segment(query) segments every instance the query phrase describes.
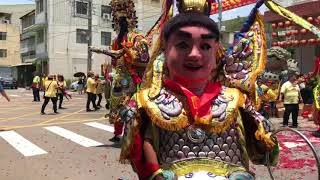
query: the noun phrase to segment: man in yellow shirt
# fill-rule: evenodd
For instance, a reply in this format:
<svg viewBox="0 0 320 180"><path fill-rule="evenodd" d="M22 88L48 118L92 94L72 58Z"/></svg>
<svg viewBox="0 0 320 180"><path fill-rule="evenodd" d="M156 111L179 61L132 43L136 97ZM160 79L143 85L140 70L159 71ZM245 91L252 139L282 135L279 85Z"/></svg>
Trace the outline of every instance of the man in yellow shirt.
<svg viewBox="0 0 320 180"><path fill-rule="evenodd" d="M298 126L297 117L298 119L299 106L299 102L302 101L301 95L300 93L300 89L298 85L295 81L296 81L296 75L294 74L289 74L289 80L286 82L281 86L280 95L280 99L281 101L283 96L284 98L284 105L285 109L283 117L283 127L288 126L288 122L290 114L292 113L292 119L293 123L292 126L293 128L297 128Z"/></svg>
<svg viewBox="0 0 320 180"><path fill-rule="evenodd" d="M33 72L34 78L33 76L32 86L34 102L39 102L40 100L39 90L40 88L40 78L37 72Z"/></svg>
<svg viewBox="0 0 320 180"><path fill-rule="evenodd" d="M94 73L90 71L91 72L88 72L87 86L87 90L86 91L88 96L87 97L86 111L88 112L92 111L94 111L90 109L90 102L91 102L95 110L101 109L97 107L95 103L96 97L96 93L95 95L96 89L96 83L94 79L93 80L94 76Z"/></svg>
<svg viewBox="0 0 320 180"><path fill-rule="evenodd" d="M52 75L49 75L47 82L46 80L44 85L45 95L44 97L45 99L41 109L41 114L44 115L45 113L45 108L50 100L50 98L53 104L53 107L54 113L58 114L57 109L57 92L58 86L57 81L54 81Z"/></svg>

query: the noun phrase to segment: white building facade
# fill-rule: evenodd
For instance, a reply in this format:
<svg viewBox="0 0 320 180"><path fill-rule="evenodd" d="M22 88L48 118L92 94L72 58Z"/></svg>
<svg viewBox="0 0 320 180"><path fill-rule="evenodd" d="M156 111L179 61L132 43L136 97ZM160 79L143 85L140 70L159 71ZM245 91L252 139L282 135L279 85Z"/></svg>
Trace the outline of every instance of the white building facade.
<svg viewBox="0 0 320 180"><path fill-rule="evenodd" d="M89 4L90 0L66 0L62 1L50 0L36 0L35 23L37 33L36 52L37 70L42 73L51 74L60 74L64 75L66 79L72 79L75 72L87 72L87 56L88 26ZM92 0L92 46L106 49L110 48L111 40L117 36L112 27L112 18L111 13L110 0ZM145 32L154 24L160 15L161 9L161 2L139 1L135 4L138 18L138 30ZM107 61L110 61L110 57L99 54L93 53L92 58L92 70L96 73L101 73L101 65Z"/></svg>

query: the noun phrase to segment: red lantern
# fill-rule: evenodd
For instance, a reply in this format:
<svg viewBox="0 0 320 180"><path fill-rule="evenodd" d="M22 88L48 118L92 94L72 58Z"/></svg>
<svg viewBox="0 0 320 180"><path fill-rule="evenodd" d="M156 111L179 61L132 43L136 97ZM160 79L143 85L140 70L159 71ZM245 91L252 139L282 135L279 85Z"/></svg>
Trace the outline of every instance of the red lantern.
<svg viewBox="0 0 320 180"><path fill-rule="evenodd" d="M313 17L309 17L308 16L307 21L312 22L314 20Z"/></svg>
<svg viewBox="0 0 320 180"><path fill-rule="evenodd" d="M291 26L291 22L289 21L285 21L285 27L290 27Z"/></svg>
<svg viewBox="0 0 320 180"><path fill-rule="evenodd" d="M310 44L315 44L316 42L316 40L314 39L309 39L308 42Z"/></svg>
<svg viewBox="0 0 320 180"><path fill-rule="evenodd" d="M272 37L277 37L277 33L276 32L272 32Z"/></svg>
<svg viewBox="0 0 320 180"><path fill-rule="evenodd" d="M293 43L294 46L298 46L299 45L299 41L298 40L294 40Z"/></svg>
<svg viewBox="0 0 320 180"><path fill-rule="evenodd" d="M302 34L306 34L307 32L307 30L305 29L301 29L300 32Z"/></svg>
<svg viewBox="0 0 320 180"><path fill-rule="evenodd" d="M278 27L283 28L284 24L283 22L279 22L278 25Z"/></svg>
<svg viewBox="0 0 320 180"><path fill-rule="evenodd" d="M272 25L272 29L273 27L274 29L277 28L277 24L275 23L273 23Z"/></svg>
<svg viewBox="0 0 320 180"><path fill-rule="evenodd" d="M291 34L291 31L288 31L284 34L288 37L291 36L292 32Z"/></svg>
<svg viewBox="0 0 320 180"><path fill-rule="evenodd" d="M305 40L300 40L300 44L302 45L306 45L307 41Z"/></svg>
<svg viewBox="0 0 320 180"><path fill-rule="evenodd" d="M320 39L319 37L316 41L317 44L320 44Z"/></svg>
<svg viewBox="0 0 320 180"><path fill-rule="evenodd" d="M291 44L291 41L286 41L286 46L291 46L292 42Z"/></svg>
<svg viewBox="0 0 320 180"><path fill-rule="evenodd" d="M292 33L294 35L298 35L299 33L299 31L297 30L293 30Z"/></svg>
<svg viewBox="0 0 320 180"><path fill-rule="evenodd" d="M278 42L274 42L273 41L272 46L278 46Z"/></svg>

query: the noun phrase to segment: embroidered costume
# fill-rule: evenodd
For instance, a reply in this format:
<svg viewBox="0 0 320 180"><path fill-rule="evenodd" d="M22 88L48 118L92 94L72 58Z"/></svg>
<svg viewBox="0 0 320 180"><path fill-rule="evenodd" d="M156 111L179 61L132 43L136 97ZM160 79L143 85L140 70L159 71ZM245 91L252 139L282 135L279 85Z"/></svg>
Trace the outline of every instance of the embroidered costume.
<svg viewBox="0 0 320 180"><path fill-rule="evenodd" d="M222 61L222 66L216 77L211 79L200 96L196 95L180 84L167 78L166 60L161 48L161 43L158 41L145 75L144 87L134 95L122 113L122 118L126 125L120 160L124 163L129 161L140 179L152 179L161 173L165 180L177 177L182 180L191 178L198 179L254 179L254 175L249 170L249 160L258 164L266 164L266 152L270 153L270 164L276 165L279 151L278 143L276 137L271 137L270 126L264 118L255 110L257 94L255 82L264 69L266 61L266 43L262 19L257 10L264 2L259 0L240 32L236 34L234 44L225 52L221 46L216 56L218 60ZM179 12L186 12L195 11L205 13L210 12L212 1L189 1L179 1L177 5ZM151 143L156 155L159 164L150 163L146 161L143 144L147 141ZM162 19L159 23L160 28L174 15L172 3L169 1L165 3Z"/></svg>

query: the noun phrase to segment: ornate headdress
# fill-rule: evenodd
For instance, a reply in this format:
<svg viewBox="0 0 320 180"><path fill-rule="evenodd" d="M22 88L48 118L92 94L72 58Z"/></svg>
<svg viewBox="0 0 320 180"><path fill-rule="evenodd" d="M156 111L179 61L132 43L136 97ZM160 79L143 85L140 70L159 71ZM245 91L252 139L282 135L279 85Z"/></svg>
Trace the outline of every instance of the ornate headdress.
<svg viewBox="0 0 320 180"><path fill-rule="evenodd" d="M113 29L117 32L120 30L119 23L121 17L126 17L126 18L128 25L128 29L129 31L133 31L136 27L138 22L137 19L134 2L131 0L112 0L110 3L110 4L112 8L112 14L113 18L112 20L113 24L112 25Z"/></svg>

